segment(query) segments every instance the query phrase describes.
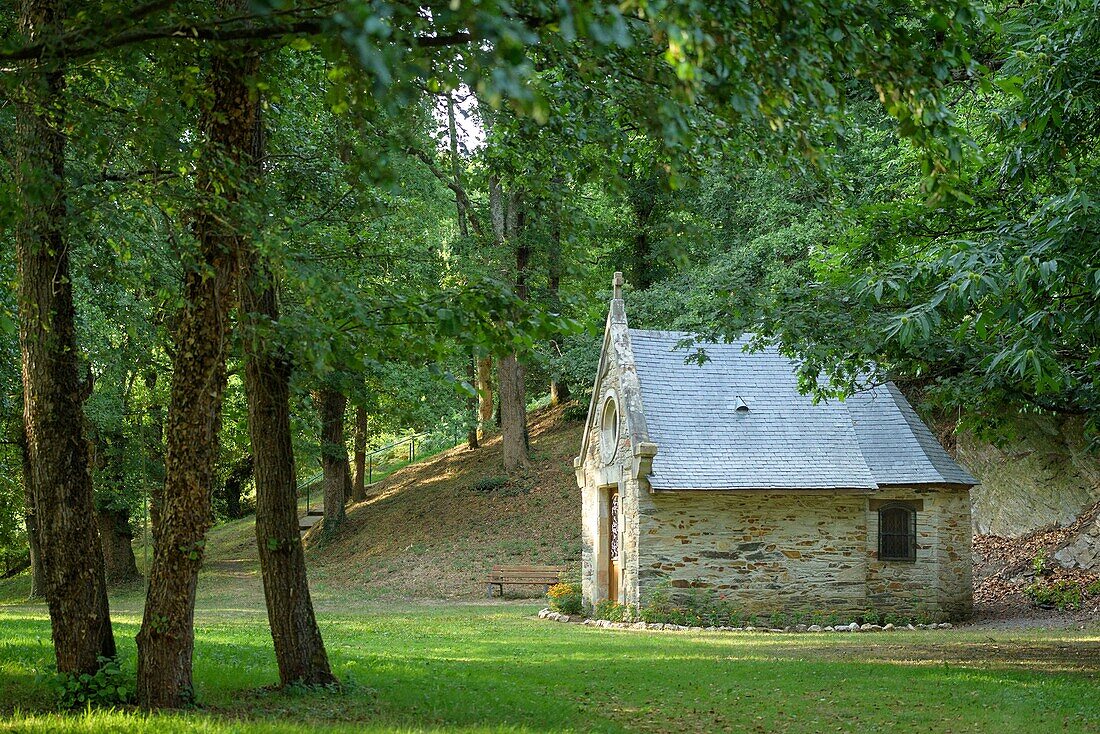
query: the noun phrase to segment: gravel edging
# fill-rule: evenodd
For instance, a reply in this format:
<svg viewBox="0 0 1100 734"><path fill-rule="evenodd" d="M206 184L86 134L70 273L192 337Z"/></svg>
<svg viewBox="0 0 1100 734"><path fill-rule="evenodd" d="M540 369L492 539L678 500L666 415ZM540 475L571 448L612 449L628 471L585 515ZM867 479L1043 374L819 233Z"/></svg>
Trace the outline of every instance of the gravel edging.
<svg viewBox="0 0 1100 734"><path fill-rule="evenodd" d="M859 624L854 621L846 625L831 626L805 625L788 626L783 628L718 626L688 626L664 623L628 622L616 622L586 618L582 615L567 615L544 608L538 614L539 619L563 623L570 623L606 629L621 629L700 632L746 632L769 633L817 633L880 632L953 629L954 625L948 622L940 623L897 626L890 624L882 626L875 624Z"/></svg>

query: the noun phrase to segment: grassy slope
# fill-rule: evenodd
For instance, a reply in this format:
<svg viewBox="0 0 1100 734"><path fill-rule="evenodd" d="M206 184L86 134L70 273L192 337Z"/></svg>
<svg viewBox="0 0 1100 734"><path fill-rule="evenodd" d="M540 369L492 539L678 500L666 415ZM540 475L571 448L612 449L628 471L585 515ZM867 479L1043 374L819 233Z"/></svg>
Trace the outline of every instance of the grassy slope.
<svg viewBox="0 0 1100 734"><path fill-rule="evenodd" d="M369 499L349 507L347 521L334 541L322 541L319 527L307 535L308 560L312 577L339 586L389 598L467 598L485 595L482 581L491 566L498 563L560 564L575 567L579 562L580 501L571 462L580 447L581 423L563 424L560 410L548 409L530 414L533 467L525 476L514 478L508 485L488 491L476 490L477 482L501 475L500 437L494 437L477 451L468 451L464 445L402 469L376 485Z"/></svg>

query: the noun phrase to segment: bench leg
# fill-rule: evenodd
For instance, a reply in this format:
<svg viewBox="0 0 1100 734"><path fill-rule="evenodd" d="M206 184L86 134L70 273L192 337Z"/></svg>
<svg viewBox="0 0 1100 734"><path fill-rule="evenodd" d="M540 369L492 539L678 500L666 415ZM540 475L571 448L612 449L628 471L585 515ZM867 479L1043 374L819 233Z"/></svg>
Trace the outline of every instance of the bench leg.
<svg viewBox="0 0 1100 734"><path fill-rule="evenodd" d="M487 585L487 597L492 599L493 595L493 588L494 584L490 583L488 584Z"/></svg>

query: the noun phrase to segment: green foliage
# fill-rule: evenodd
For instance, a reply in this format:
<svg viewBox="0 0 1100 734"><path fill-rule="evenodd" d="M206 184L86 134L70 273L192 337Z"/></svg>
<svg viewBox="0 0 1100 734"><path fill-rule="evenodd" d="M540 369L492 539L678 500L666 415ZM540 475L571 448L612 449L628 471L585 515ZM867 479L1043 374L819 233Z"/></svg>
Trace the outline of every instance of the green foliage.
<svg viewBox="0 0 1100 734"><path fill-rule="evenodd" d="M1075 610L1079 608L1083 599L1083 590L1081 584L1073 580L1065 579L1049 582L1037 579L1024 588L1024 594L1040 607L1057 609L1059 611Z"/></svg>
<svg viewBox="0 0 1100 734"><path fill-rule="evenodd" d="M615 622L627 622L632 621L634 614L632 609L628 606L622 603L606 599L598 602L595 606L593 613L593 618Z"/></svg>
<svg viewBox="0 0 1100 734"><path fill-rule="evenodd" d="M580 401L572 401L563 406L562 413L563 420L570 422L584 422L587 418L588 406Z"/></svg>
<svg viewBox="0 0 1100 734"><path fill-rule="evenodd" d="M501 490L508 486L509 480L508 476L498 475L492 475L479 478L470 485L470 489L474 491L486 493L496 492Z"/></svg>
<svg viewBox="0 0 1100 734"><path fill-rule="evenodd" d="M582 593L579 583L563 582L551 586L547 593L548 604L552 610L563 614L572 615L580 614L582 610Z"/></svg>
<svg viewBox="0 0 1100 734"><path fill-rule="evenodd" d="M1033 560L1032 565L1033 572L1036 577L1044 576L1047 569L1047 561L1045 549L1040 549Z"/></svg>
<svg viewBox="0 0 1100 734"><path fill-rule="evenodd" d="M100 657L98 661L100 666L94 674L55 674L48 684L55 694L60 709L74 709L90 707L108 707L130 703L134 696L135 688L132 673L122 670L118 658L108 658Z"/></svg>

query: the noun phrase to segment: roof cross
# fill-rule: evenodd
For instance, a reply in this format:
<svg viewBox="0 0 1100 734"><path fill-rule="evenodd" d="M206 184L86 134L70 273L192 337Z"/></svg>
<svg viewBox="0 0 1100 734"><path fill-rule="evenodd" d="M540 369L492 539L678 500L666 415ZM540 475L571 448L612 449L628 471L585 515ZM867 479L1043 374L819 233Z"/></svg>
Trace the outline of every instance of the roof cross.
<svg viewBox="0 0 1100 734"><path fill-rule="evenodd" d="M613 278L613 299L617 300L622 299L622 287L624 282L623 273L621 272L615 272Z"/></svg>

